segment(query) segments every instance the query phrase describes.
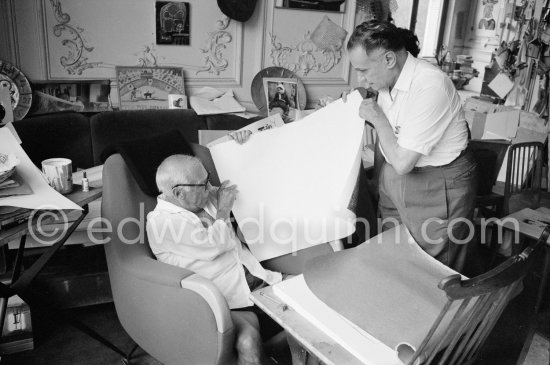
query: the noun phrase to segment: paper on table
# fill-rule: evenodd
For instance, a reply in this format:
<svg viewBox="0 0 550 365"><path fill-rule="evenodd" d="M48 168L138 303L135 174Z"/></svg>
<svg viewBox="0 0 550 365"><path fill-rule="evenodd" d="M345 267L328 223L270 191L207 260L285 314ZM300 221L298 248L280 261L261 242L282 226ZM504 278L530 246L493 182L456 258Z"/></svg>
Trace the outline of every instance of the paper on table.
<svg viewBox="0 0 550 365"><path fill-rule="evenodd" d="M294 310L330 337L365 364L379 365L402 364L395 351L355 325L329 307L312 293L304 280L303 275L298 276L278 283L273 286L273 292Z"/></svg>
<svg viewBox="0 0 550 365"><path fill-rule="evenodd" d="M189 98L191 107L193 108L198 115L205 115L229 113L240 112L244 112L246 109L235 99L232 91L228 91L221 96L210 100L210 99L199 96L194 95Z"/></svg>
<svg viewBox="0 0 550 365"><path fill-rule="evenodd" d="M304 272L304 278L310 290L323 302L349 320L397 352L399 357L404 360L418 348L447 301L445 291L438 289L439 282L444 278L457 273L436 260L421 249L414 241L404 225L384 232L357 247L314 258L307 262ZM434 334L434 338L439 338L446 331L448 322L461 302L457 301L451 305L450 312L443 320L441 327Z"/></svg>
<svg viewBox="0 0 550 365"><path fill-rule="evenodd" d="M29 184L34 194L21 196L0 198L0 206L13 206L34 209L77 209L81 210L82 208L56 191L48 185L38 168L35 166L9 130L5 128L0 128L0 145L7 150L12 152L19 158L20 163L16 168L17 173L23 180Z"/></svg>
<svg viewBox="0 0 550 365"><path fill-rule="evenodd" d="M0 198L3 197L26 195L32 194L33 192L29 185L19 176L17 172L12 176L14 183L8 187L0 188Z"/></svg>
<svg viewBox="0 0 550 365"><path fill-rule="evenodd" d="M356 181L361 159L361 146L364 122L357 113L362 99L358 91L349 95L346 104L340 99L299 121L252 135L249 141L241 145L234 143L223 143L213 146L210 150L221 181L228 179L238 186L239 194L232 211L252 252L260 261L292 252L300 249L346 237L353 233L355 216L347 208Z"/></svg>
<svg viewBox="0 0 550 365"><path fill-rule="evenodd" d="M535 239L539 238L546 226L550 225L550 213L547 208L540 208L536 210L525 208L507 216L501 220L496 221L496 223L517 232L521 232L523 234ZM546 242L550 243L550 237Z"/></svg>
<svg viewBox="0 0 550 365"><path fill-rule="evenodd" d="M9 129L18 143L21 144L22 142L18 134L13 126L13 123L11 122L9 122L5 124L4 127Z"/></svg>

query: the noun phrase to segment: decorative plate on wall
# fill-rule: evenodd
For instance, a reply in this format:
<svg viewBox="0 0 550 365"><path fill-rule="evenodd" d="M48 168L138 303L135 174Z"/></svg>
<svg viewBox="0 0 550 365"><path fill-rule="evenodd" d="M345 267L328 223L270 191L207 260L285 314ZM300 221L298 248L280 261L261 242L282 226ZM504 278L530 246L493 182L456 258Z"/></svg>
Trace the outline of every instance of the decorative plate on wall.
<svg viewBox="0 0 550 365"><path fill-rule="evenodd" d="M8 86L11 94L11 102L13 110L14 120L18 120L23 119L31 107L32 97L32 92L30 84L26 76L16 67L9 62L0 60L0 83Z"/></svg>
<svg viewBox="0 0 550 365"><path fill-rule="evenodd" d="M307 100L305 87L303 83L295 73L282 67L273 66L265 68L256 74L252 82L251 91L252 98L254 103L262 115L267 115L266 99L263 80L265 78L287 78L296 79L298 86L297 90L298 94L298 102L301 110L305 110Z"/></svg>

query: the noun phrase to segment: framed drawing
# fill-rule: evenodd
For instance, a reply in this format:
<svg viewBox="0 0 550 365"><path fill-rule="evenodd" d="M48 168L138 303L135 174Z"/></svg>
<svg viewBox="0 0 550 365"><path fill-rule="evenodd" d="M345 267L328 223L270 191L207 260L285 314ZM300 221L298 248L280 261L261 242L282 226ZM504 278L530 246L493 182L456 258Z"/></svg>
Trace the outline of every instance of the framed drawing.
<svg viewBox="0 0 550 365"><path fill-rule="evenodd" d="M300 109L298 98L298 83L297 79L291 78L264 78L263 80L268 116L279 113L285 123L295 120L296 110Z"/></svg>
<svg viewBox="0 0 550 365"><path fill-rule="evenodd" d="M472 9L474 16L471 18L472 22L470 25L470 40L477 41L483 45L499 45L499 35L501 30L500 26L502 14L501 13L503 9L500 3L506 0L481 0L472 2Z"/></svg>
<svg viewBox="0 0 550 365"><path fill-rule="evenodd" d="M158 1L155 5L156 15L155 13L156 23L156 44L189 45L190 41L190 7L188 2L174 2Z"/></svg>
<svg viewBox="0 0 550 365"><path fill-rule="evenodd" d="M344 13L345 9L345 0L276 0L275 6L279 8L293 9L308 10L327 11Z"/></svg>
<svg viewBox="0 0 550 365"><path fill-rule="evenodd" d="M120 105L120 109L126 110L145 109L168 109L169 105L169 99L168 95L173 94L185 95L184 88L183 69L176 67L136 67L116 66L116 76L118 84L118 93Z"/></svg>

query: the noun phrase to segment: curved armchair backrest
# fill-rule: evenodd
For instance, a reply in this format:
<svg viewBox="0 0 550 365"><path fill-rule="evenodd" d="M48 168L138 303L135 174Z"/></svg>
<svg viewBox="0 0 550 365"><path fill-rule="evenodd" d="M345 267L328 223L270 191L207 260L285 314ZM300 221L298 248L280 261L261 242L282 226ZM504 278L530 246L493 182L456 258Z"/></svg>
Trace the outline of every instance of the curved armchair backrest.
<svg viewBox="0 0 550 365"><path fill-rule="evenodd" d="M233 348L234 332L232 325L220 326L216 321L216 316L204 298L195 291L181 288L181 280L194 275L190 271L157 261L151 252L146 238L145 225L146 215L156 205L156 198L143 194L120 155L116 154L109 157L104 165L103 180L102 216L108 223L107 242L105 246L109 274L117 315L125 330L140 347L164 364L229 364L234 360Z"/></svg>

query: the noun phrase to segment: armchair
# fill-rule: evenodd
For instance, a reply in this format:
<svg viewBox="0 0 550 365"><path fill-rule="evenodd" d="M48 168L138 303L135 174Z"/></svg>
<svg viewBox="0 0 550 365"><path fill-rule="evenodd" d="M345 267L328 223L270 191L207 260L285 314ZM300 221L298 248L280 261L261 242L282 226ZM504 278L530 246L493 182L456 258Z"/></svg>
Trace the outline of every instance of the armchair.
<svg viewBox="0 0 550 365"><path fill-rule="evenodd" d="M106 236L109 241L105 246L110 281L117 315L123 327L130 336L141 348L166 365L186 363L193 364L233 364L236 360L233 350L233 345L235 333L226 301L218 290L211 282L196 275L191 271L157 261L148 246L145 233L145 214L154 208L156 199L143 193L120 155L116 153L108 158L104 166L102 216L112 228Z"/></svg>

